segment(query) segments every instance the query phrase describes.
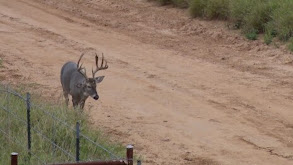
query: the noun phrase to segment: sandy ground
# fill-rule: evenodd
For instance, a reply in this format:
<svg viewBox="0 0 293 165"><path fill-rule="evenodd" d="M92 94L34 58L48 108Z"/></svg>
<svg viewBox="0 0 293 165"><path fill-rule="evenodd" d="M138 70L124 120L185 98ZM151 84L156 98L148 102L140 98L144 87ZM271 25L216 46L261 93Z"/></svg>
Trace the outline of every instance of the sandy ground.
<svg viewBox="0 0 293 165"><path fill-rule="evenodd" d="M136 153L143 156L145 165L189 165L204 164L245 165L249 164L282 165L293 164L293 86L293 56L281 45L266 46L260 41L247 41L236 31L229 31L224 22L198 20L189 18L185 10L175 9L170 6L160 7L153 3L141 0L0 0L0 56L3 62L0 72L0 81L15 84L32 84L37 92L42 93L43 97L58 100L63 96L59 78L62 65L69 60L76 61L82 52L88 52L84 60L89 70L94 63L94 52L104 53L109 62L109 69L97 74L107 76L98 87L100 100L89 99L86 104L86 110L91 114L95 126L99 127L124 144L134 144Z"/></svg>

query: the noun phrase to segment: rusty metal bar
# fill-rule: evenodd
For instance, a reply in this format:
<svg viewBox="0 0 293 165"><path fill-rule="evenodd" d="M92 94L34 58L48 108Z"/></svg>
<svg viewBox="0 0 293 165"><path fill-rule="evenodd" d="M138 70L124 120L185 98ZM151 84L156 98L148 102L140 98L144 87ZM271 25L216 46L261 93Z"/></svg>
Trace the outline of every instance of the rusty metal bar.
<svg viewBox="0 0 293 165"><path fill-rule="evenodd" d="M127 145L127 152L126 156L127 160L127 165L133 165L133 146L131 145Z"/></svg>
<svg viewBox="0 0 293 165"><path fill-rule="evenodd" d="M71 163L67 163L55 164L51 164L54 165L126 165L124 161L104 161L102 162L85 162Z"/></svg>
<svg viewBox="0 0 293 165"><path fill-rule="evenodd" d="M18 165L18 153L14 152L12 152L11 155L11 165Z"/></svg>

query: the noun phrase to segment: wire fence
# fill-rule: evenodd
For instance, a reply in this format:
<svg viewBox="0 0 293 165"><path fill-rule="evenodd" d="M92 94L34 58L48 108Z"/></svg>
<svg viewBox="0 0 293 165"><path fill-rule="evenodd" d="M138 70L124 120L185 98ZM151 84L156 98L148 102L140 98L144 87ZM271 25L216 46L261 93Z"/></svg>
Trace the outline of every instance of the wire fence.
<svg viewBox="0 0 293 165"><path fill-rule="evenodd" d="M31 102L30 94L28 92L25 96L7 87L0 86L0 140L5 142L2 147L17 149L19 153L22 153L22 160L30 164L43 164L63 162L95 161L100 160L113 160L128 161L124 158L122 158L121 153L114 153L119 146L115 148L104 142L99 135L90 136L86 135L92 133L82 126L85 120L86 120L80 112L73 112L66 108L58 111L52 107Z"/></svg>

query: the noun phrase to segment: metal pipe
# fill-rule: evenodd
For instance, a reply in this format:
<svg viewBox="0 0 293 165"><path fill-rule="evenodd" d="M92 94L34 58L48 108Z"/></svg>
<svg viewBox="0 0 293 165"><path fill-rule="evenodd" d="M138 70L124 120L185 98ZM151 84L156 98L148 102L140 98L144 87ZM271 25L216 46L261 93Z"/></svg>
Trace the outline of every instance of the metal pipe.
<svg viewBox="0 0 293 165"><path fill-rule="evenodd" d="M80 125L78 121L76 124L76 162L79 162L80 160Z"/></svg>
<svg viewBox="0 0 293 165"><path fill-rule="evenodd" d="M11 165L18 165L18 153L14 152L12 152L11 155Z"/></svg>
<svg viewBox="0 0 293 165"><path fill-rule="evenodd" d="M133 146L131 145L127 145L127 152L126 157L127 155L127 161L128 165L133 165Z"/></svg>
<svg viewBox="0 0 293 165"><path fill-rule="evenodd" d="M28 150L30 156L31 154L31 128L30 113L31 108L30 99L30 95L28 92L26 96L27 110L27 129L28 145Z"/></svg>

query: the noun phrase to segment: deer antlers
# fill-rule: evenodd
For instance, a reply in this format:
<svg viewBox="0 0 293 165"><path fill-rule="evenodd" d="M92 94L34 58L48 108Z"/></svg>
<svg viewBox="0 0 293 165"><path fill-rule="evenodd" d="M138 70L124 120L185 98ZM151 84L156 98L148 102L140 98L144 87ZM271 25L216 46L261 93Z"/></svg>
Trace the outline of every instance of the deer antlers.
<svg viewBox="0 0 293 165"><path fill-rule="evenodd" d="M104 54L102 52L102 61L100 67L98 64L99 58L97 54L95 52L96 57L95 55L96 68L94 71L92 68L92 72L93 78L95 78L95 74L100 70L104 70L108 68L107 62L104 58ZM80 72L87 80L88 78L86 74L86 70L83 66L82 68L82 64L80 64L80 62L82 58L84 55L84 53L82 53L77 63L78 72ZM105 66L104 64L105 62Z"/></svg>
<svg viewBox="0 0 293 165"><path fill-rule="evenodd" d="M78 72L82 74L87 80L88 78L86 74L86 70L83 66L82 68L82 63L80 66L79 64L81 60L84 55L84 53L82 53L79 59L77 64Z"/></svg>
<svg viewBox="0 0 293 165"><path fill-rule="evenodd" d="M100 66L98 66L99 56L98 58L97 53L95 57L96 64L96 68L97 69L93 70L92 71L93 78L95 78L95 74L100 70L104 70L108 68L107 62L104 58L103 52L102 54L102 61ZM103 65L104 63L105 61L105 65Z"/></svg>

